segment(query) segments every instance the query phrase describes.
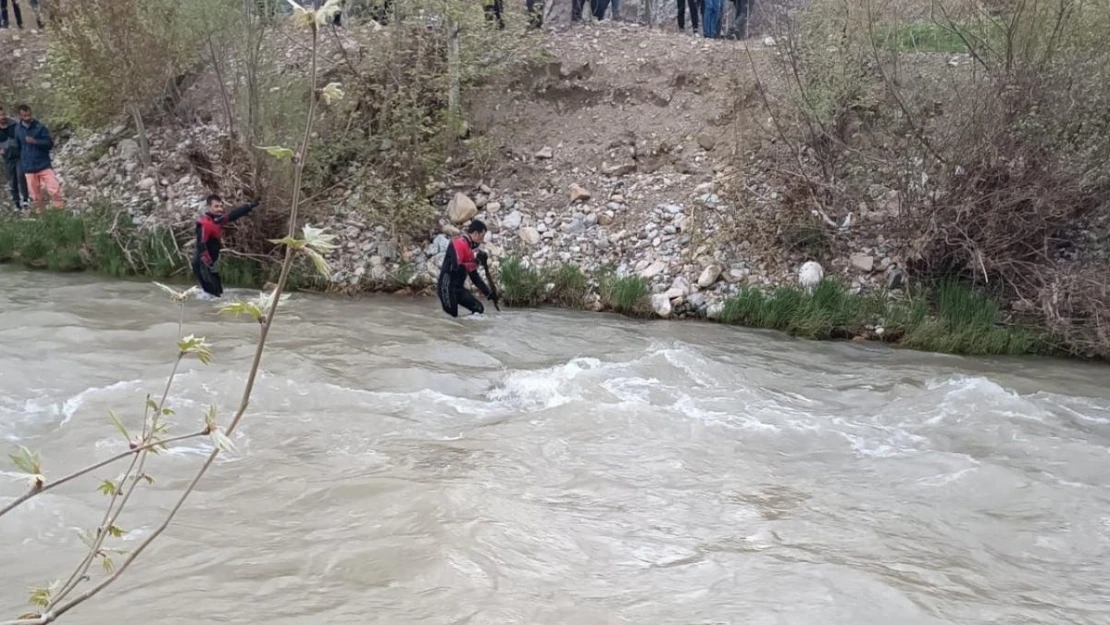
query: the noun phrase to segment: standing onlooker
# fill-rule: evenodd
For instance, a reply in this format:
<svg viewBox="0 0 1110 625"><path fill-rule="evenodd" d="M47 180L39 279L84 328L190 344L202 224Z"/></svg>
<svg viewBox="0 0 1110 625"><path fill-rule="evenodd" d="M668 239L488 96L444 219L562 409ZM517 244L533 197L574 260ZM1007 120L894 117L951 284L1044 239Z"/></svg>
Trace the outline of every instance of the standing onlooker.
<svg viewBox="0 0 1110 625"><path fill-rule="evenodd" d="M677 17L679 30L685 32L685 20L687 2L690 10L690 17L693 31L696 35L699 27L699 19L700 9L698 0L678 0L678 12Z"/></svg>
<svg viewBox="0 0 1110 625"><path fill-rule="evenodd" d="M3 107L0 107L0 153L2 153L5 170L8 176L11 195L16 210L26 209L29 205L27 181L20 163L20 149L16 134L18 120L9 117Z"/></svg>
<svg viewBox="0 0 1110 625"><path fill-rule="evenodd" d="M571 19L572 23L580 23L582 20L582 13L585 2L585 0L572 0L572 12ZM550 5L554 7L554 2Z"/></svg>
<svg viewBox="0 0 1110 625"><path fill-rule="evenodd" d="M23 20L20 0L10 0L13 16L19 29L23 29ZM9 15L8 10L9 0L0 0L0 28L9 28ZM39 5L39 0L29 0L29 3L35 15L38 28L40 31L44 28Z"/></svg>
<svg viewBox="0 0 1110 625"><path fill-rule="evenodd" d="M745 39L747 36L747 24L750 8L750 0L731 0L733 7L733 20L728 35L729 39Z"/></svg>
<svg viewBox="0 0 1110 625"><path fill-rule="evenodd" d="M723 11L723 0L703 0L704 4L703 15L703 34L705 38L717 38L720 33L721 20Z"/></svg>
<svg viewBox="0 0 1110 625"><path fill-rule="evenodd" d="M18 107L20 121L16 133L21 153L21 163L27 182L30 199L36 211L41 211L43 203L41 186L45 186L55 209L64 207L59 180L52 168L50 153L53 146L53 141L46 126L33 117L32 109L26 103Z"/></svg>

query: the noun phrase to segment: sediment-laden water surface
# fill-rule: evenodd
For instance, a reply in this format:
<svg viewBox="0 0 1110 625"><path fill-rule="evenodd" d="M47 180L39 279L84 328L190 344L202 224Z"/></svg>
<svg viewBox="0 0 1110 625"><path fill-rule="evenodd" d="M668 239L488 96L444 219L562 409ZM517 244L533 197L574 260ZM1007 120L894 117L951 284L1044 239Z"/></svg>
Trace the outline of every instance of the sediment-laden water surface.
<svg viewBox="0 0 1110 625"><path fill-rule="evenodd" d="M432 300L341 299L295 294L278 319L251 411L235 440L238 450L217 463L176 522L111 590L63 618L78 623L456 624L883 625L1012 623L1105 625L1110 616L1110 376L1102 366L1044 360L977 360L847 344L794 341L775 334L693 323L645 322L581 313L512 310L477 320L450 320ZM138 425L146 393L160 393L173 356L178 317L173 304L149 285L0 269L0 444L42 449L47 474L54 477L125 448L106 411ZM26 588L68 575L83 553L76 529L95 527L106 501L91 478L38 498L0 520L0 608L8 618L25 611ZM178 433L199 427L210 403L228 420L241 392L258 327L215 315L216 303L193 301L185 313L185 331L208 337L217 352L214 364L187 363L170 394ZM209 446L194 441L150 461L155 484L144 489L121 522L126 549L148 533L198 467ZM23 488L9 464L0 475L0 497L16 496Z"/></svg>

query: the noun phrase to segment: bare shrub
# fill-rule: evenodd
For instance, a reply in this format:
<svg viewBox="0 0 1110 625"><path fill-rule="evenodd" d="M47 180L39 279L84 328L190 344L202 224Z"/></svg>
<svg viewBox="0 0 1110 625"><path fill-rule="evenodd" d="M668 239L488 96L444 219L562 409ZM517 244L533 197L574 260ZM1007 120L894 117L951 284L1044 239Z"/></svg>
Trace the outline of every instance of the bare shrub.
<svg viewBox="0 0 1110 625"><path fill-rule="evenodd" d="M1002 7L960 0L929 3L930 19L920 20L922 2L906 7L866 0L817 0L806 10L778 23L779 48L769 76L762 77L764 101L773 118L774 145L761 151L771 182L783 190L783 205L803 204L807 210L786 209L782 218L823 223L830 234L850 238L876 229L897 243L908 270L926 280L955 276L980 283L1011 302L1035 324L1051 330L1071 351L1110 356L1104 311L1108 263L1092 232L1110 213L1110 42L1104 35L1110 25L1110 5L1076 0L1015 0ZM836 226L854 212L857 225L840 232ZM857 219L878 212L877 219Z"/></svg>

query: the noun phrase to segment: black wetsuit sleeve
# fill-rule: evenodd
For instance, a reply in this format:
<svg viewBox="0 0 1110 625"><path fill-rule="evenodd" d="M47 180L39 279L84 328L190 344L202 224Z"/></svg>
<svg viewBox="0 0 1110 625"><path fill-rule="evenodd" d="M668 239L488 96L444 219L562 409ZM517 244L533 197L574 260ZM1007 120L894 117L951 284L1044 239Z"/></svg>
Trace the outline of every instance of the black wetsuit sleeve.
<svg viewBox="0 0 1110 625"><path fill-rule="evenodd" d="M491 292L488 286L482 278L479 272L476 270L468 273L473 284L475 284L478 288L487 298L491 296Z"/></svg>
<svg viewBox="0 0 1110 625"><path fill-rule="evenodd" d="M256 201L254 202L246 203L230 211L222 221L225 223L231 223L249 214L253 209L257 207L259 203Z"/></svg>

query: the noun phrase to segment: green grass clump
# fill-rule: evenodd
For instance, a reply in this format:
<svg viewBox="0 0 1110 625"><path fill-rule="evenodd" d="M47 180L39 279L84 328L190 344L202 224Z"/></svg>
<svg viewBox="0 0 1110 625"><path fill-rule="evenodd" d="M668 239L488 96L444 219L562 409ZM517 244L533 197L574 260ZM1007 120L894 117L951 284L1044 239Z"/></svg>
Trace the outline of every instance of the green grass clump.
<svg viewBox="0 0 1110 625"><path fill-rule="evenodd" d="M619 313L635 316L643 315L650 311L650 288L646 280L636 275L617 277L611 273L606 273L601 276L599 284L603 303L613 310Z"/></svg>
<svg viewBox="0 0 1110 625"><path fill-rule="evenodd" d="M943 281L930 290L908 300L894 300L879 296L860 296L851 294L842 284L827 278L810 294L793 287L780 288L769 295L754 288L745 288L724 302L720 320L724 323L784 331L792 335L810 339L832 339L869 335L868 325L883 326L885 339L911 348L947 353L975 355L1012 355L1050 352L1049 346L1041 335L1029 329L1000 324L1000 314L996 303L991 297L957 281Z"/></svg>
<svg viewBox="0 0 1110 625"><path fill-rule="evenodd" d="M878 46L894 52L915 52L957 54L969 52L968 43L977 50L990 46L997 46L1001 41L1003 29L989 20L977 22L962 23L953 25L930 22L912 22L889 27L881 27L876 30L875 39Z"/></svg>
<svg viewBox="0 0 1110 625"><path fill-rule="evenodd" d="M540 273L532 268L525 266L518 257L509 257L501 264L500 273L500 294L506 304L514 306L536 306L544 301L544 280Z"/></svg>
<svg viewBox="0 0 1110 625"><path fill-rule="evenodd" d="M549 271L547 277L547 282L553 285L550 294L551 299L558 305L570 308L580 308L588 291L588 285L586 277L578 266L570 263L564 263Z"/></svg>
<svg viewBox="0 0 1110 625"><path fill-rule="evenodd" d="M77 213L61 210L50 210L39 216L27 217L16 215L0 218L0 262L17 262L29 268L57 271L73 271L92 270L115 277L140 275L163 279L182 271L186 265L170 230L142 231L135 227L126 212L93 205L88 212Z"/></svg>

